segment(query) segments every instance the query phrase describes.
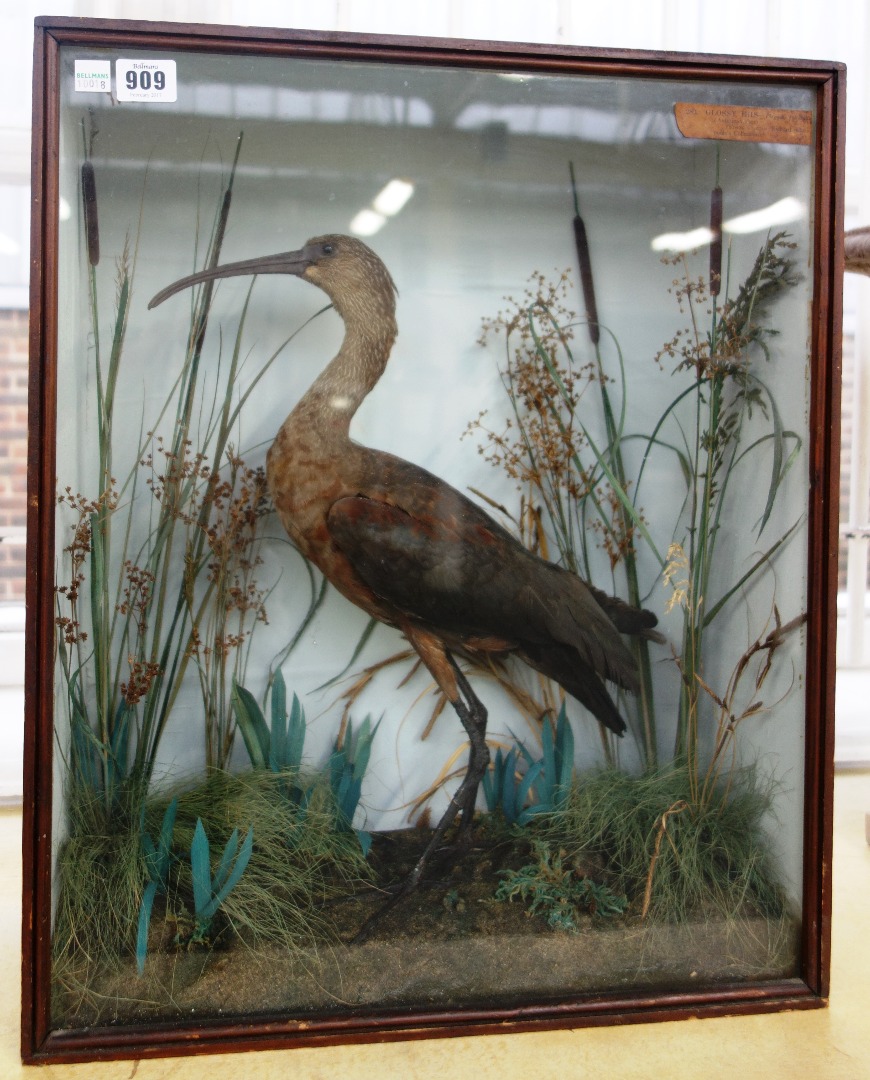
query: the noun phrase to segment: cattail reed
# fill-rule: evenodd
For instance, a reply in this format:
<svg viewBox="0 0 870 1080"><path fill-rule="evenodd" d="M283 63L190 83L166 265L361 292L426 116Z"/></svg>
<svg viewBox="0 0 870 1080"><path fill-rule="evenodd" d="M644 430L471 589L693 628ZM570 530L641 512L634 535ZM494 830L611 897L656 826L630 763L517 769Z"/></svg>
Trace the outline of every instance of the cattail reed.
<svg viewBox="0 0 870 1080"><path fill-rule="evenodd" d="M597 346L600 339L600 332L589 248L584 222L580 216L573 163L569 163L575 214L573 220L573 224L585 309L588 321L588 329L592 343Z"/></svg>
<svg viewBox="0 0 870 1080"><path fill-rule="evenodd" d="M722 231L723 209L723 195L722 188L717 185L711 191L710 230L712 235L710 247L709 291L712 296L718 296L720 291L722 262Z"/></svg>
<svg viewBox="0 0 870 1080"><path fill-rule="evenodd" d="M83 204L83 211L88 259L91 266L95 267L99 264L100 256L99 230L95 176L93 164L86 160L81 166L81 184Z"/></svg>

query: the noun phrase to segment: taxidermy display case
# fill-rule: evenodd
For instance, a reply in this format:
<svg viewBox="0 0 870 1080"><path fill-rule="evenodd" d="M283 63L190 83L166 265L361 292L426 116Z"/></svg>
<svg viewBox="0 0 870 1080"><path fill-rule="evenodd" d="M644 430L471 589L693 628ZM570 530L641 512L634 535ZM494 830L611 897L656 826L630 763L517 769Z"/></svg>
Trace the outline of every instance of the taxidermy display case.
<svg viewBox="0 0 870 1080"><path fill-rule="evenodd" d="M140 23L39 19L36 24L31 338L23 1054L28 1061L77 1060L610 1023L824 1005L828 976L844 73L838 64Z"/></svg>

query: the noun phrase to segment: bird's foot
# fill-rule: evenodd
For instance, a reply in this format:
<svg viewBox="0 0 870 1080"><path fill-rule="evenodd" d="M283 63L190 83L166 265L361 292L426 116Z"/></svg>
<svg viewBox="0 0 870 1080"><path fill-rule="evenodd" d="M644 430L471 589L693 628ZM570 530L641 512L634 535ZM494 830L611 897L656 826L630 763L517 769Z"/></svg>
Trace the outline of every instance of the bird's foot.
<svg viewBox="0 0 870 1080"><path fill-rule="evenodd" d="M350 941L351 944L360 944L369 939L378 925L400 902L414 894L421 883L433 859L437 855L436 863L442 864L446 856L453 851L467 851L471 843L471 827L464 830L460 827L453 838L443 845L444 835L455 818L455 813L442 831L440 827L445 821L442 819L414 866L404 879L385 889L383 893L387 898L366 920ZM436 884L427 880L427 885Z"/></svg>
<svg viewBox="0 0 870 1080"><path fill-rule="evenodd" d="M373 931L380 922L399 902L406 895L404 884L394 891L392 896L365 920L360 928L348 943L354 945L362 944L369 939Z"/></svg>

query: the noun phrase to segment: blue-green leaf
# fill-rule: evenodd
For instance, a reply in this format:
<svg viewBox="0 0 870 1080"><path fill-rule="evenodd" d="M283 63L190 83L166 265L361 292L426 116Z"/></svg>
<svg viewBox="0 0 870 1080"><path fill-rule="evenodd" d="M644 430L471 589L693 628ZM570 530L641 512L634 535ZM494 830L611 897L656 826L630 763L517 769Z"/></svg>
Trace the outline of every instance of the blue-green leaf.
<svg viewBox="0 0 870 1080"><path fill-rule="evenodd" d="M287 765L287 730L286 685L280 667L274 677L271 690L271 736L269 746L269 766L273 772L278 772Z"/></svg>
<svg viewBox="0 0 870 1080"><path fill-rule="evenodd" d="M542 803L546 806L551 806L553 801L553 779L556 762L556 755L553 746L553 727L549 720L545 720L541 732L541 742L542 756L536 764L540 765L538 781L534 788L538 803Z"/></svg>
<svg viewBox="0 0 870 1080"><path fill-rule="evenodd" d="M539 761L528 770L517 788L516 802L517 816L521 816L531 788L535 783L543 770L543 762ZM549 807L549 802L543 800L539 797L536 804L542 808Z"/></svg>
<svg viewBox="0 0 870 1080"><path fill-rule="evenodd" d="M380 723L380 721L371 728L371 717L367 716L363 722L352 750L353 757L354 772L361 777L365 774L369 761L373 741Z"/></svg>
<svg viewBox="0 0 870 1080"><path fill-rule="evenodd" d="M235 828L225 846L219 866L212 878L211 887L213 893L219 893L229 876L232 864L238 850L239 840L238 828Z"/></svg>
<svg viewBox="0 0 870 1080"><path fill-rule="evenodd" d="M517 806L515 776L517 756L513 748L505 757L501 798L502 811L507 822L512 824L516 819L519 807Z"/></svg>
<svg viewBox="0 0 870 1080"><path fill-rule="evenodd" d="M236 858L231 872L224 883L215 890L215 895L205 909L204 917L209 920L214 914L241 878L247 866L252 854L253 844L253 829L250 825L248 831ZM237 845L238 836L237 829L233 835Z"/></svg>
<svg viewBox="0 0 870 1080"><path fill-rule="evenodd" d="M195 915L199 919L209 904L212 894L209 849L209 843L201 819L197 818L196 825L190 851Z"/></svg>
<svg viewBox="0 0 870 1080"><path fill-rule="evenodd" d="M304 712L296 694L294 693L291 705L288 727L285 759L284 766L298 770L301 768L306 730Z"/></svg>
<svg viewBox="0 0 870 1080"><path fill-rule="evenodd" d="M262 712L253 695L233 679L231 701L237 725L240 730L254 768L264 769L268 766L270 751L270 735Z"/></svg>
<svg viewBox="0 0 870 1080"><path fill-rule="evenodd" d="M503 771L503 757L501 748L498 747L494 758L482 778L482 788L487 808L490 813L494 812L498 805L501 788L500 778Z"/></svg>
<svg viewBox="0 0 870 1080"><path fill-rule="evenodd" d="M556 736L557 773L554 795L554 806L559 806L567 799L573 778L574 764L574 740L573 731L563 702L558 718Z"/></svg>
<svg viewBox="0 0 870 1080"><path fill-rule="evenodd" d="M140 909L138 925L136 951L137 971L140 977L143 973L146 959L148 934L153 905L157 890L157 883L151 880L145 888Z"/></svg>

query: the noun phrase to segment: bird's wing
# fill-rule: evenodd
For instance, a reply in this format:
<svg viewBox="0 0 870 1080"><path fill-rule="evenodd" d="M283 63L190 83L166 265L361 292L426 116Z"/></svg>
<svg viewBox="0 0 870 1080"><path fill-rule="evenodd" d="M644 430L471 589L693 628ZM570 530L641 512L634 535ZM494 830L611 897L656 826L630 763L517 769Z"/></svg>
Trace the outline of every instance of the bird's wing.
<svg viewBox="0 0 870 1080"><path fill-rule="evenodd" d="M490 591L497 576L497 559L504 539L479 523L470 523L444 505L436 512L410 512L401 505L375 497L359 496L340 499L331 506L327 518L330 536L351 564L355 573L381 598L408 618L445 630L490 633L487 610L474 604L474 595Z"/></svg>
<svg viewBox="0 0 870 1080"><path fill-rule="evenodd" d="M499 638L522 651L540 653L553 643L569 647L587 668L632 690L636 684L636 663L610 620L580 578L534 556L460 493L445 484L399 503L395 497L348 496L333 503L327 518L330 536L363 582L398 613L436 631L462 639L485 637Z"/></svg>

